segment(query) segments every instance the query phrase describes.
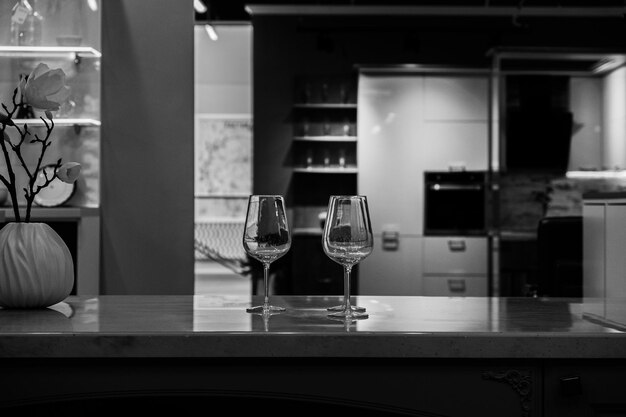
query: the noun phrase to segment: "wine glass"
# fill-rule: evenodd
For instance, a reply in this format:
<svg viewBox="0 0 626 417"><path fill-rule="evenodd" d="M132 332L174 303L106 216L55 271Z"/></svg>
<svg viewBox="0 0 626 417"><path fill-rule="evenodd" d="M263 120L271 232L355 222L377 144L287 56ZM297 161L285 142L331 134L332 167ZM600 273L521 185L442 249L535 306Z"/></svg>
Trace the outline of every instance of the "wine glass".
<svg viewBox="0 0 626 417"><path fill-rule="evenodd" d="M291 245L291 238L286 217L284 199L279 195L251 195L249 199L243 236L243 245L245 250L249 255L262 263L264 268L264 301L262 305L247 308L246 312L268 314L274 312L286 311L284 307L269 305L269 286L268 279L270 264L287 253Z"/></svg>
<svg viewBox="0 0 626 417"><path fill-rule="evenodd" d="M368 317L363 307L350 306L350 275L352 267L370 255L373 249L373 237L370 220L367 200L366 196L331 196L329 200L327 216L322 239L323 248L326 255L336 262L342 265L344 269L344 300L342 305L328 308L330 317L344 317L348 319L362 319Z"/></svg>

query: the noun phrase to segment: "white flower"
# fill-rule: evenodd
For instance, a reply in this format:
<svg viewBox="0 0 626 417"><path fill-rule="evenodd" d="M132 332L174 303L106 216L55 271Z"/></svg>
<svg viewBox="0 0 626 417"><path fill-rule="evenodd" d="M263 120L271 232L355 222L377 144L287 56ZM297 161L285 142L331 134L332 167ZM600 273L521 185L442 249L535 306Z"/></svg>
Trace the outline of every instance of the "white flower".
<svg viewBox="0 0 626 417"><path fill-rule="evenodd" d="M43 110L51 110L55 111L59 109L61 103L65 101L69 96L69 89L65 84L65 73L60 69L51 70L45 63L39 63L27 78L23 78L20 82L20 88L23 102L35 108Z"/></svg>
<svg viewBox="0 0 626 417"><path fill-rule="evenodd" d="M62 181L66 183L73 183L78 177L80 173L81 169L81 165L76 162L67 162L60 166L56 172L56 176Z"/></svg>

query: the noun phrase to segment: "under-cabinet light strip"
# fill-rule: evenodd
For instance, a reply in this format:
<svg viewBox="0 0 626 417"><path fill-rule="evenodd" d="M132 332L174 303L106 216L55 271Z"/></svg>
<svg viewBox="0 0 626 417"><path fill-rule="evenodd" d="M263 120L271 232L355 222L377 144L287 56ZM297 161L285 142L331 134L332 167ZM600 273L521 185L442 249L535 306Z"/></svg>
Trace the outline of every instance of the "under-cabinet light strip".
<svg viewBox="0 0 626 417"><path fill-rule="evenodd" d="M626 178L626 170L617 170L613 171L569 171L565 174L567 178L592 179L597 178Z"/></svg>

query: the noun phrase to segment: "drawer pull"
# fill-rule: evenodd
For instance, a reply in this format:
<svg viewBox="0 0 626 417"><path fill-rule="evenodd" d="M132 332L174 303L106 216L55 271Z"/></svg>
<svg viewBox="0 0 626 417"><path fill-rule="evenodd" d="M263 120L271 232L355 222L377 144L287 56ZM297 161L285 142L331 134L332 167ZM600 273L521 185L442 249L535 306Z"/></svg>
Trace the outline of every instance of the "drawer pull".
<svg viewBox="0 0 626 417"><path fill-rule="evenodd" d="M455 252L461 251L465 251L466 249L466 244L465 240L449 240L448 243L449 250Z"/></svg>
<svg viewBox="0 0 626 417"><path fill-rule="evenodd" d="M449 279L448 281L448 285L450 292L457 293L465 293L466 291L466 287L465 280L463 279Z"/></svg>
<svg viewBox="0 0 626 417"><path fill-rule="evenodd" d="M383 250L392 251L397 251L399 247L399 232L395 231L382 231L382 246Z"/></svg>

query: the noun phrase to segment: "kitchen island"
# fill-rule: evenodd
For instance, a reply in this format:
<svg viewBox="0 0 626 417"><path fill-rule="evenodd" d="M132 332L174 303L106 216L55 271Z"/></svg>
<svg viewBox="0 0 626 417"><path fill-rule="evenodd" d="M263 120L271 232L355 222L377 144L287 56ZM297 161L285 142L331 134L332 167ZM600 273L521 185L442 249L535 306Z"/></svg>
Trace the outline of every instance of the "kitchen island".
<svg viewBox="0 0 626 417"><path fill-rule="evenodd" d="M288 311L267 317L246 313L245 308L260 301L254 297L219 295L211 296L123 296L73 297L44 310L0 310L1 408L32 412L59 409L65 414L94 408L112 410L137 404L151 411L178 410L207 404L227 406L233 412L253 406L257 414L267 411L318 415L323 412L357 412L361 415L532 416L607 414L626 411L626 404L619 386L626 375L626 335L620 325L609 326L585 317L582 300L529 298L360 296L353 301L367 308L370 318L353 322L336 321L327 317L325 308L340 303L340 296L274 296L271 303L285 306Z"/></svg>

